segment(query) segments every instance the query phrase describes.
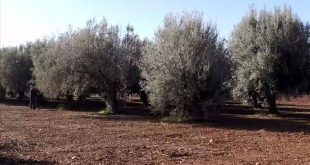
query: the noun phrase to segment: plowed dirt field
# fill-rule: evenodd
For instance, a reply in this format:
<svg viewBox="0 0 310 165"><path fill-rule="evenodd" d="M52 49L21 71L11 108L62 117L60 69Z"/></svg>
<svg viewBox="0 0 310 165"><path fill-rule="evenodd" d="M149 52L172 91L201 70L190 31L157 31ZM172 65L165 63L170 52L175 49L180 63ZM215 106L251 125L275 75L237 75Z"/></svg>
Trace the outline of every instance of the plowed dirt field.
<svg viewBox="0 0 310 165"><path fill-rule="evenodd" d="M216 121L210 122L177 124L179 123L165 123L146 115L114 115L107 117L101 116L94 112L83 112L49 109L30 110L25 106L0 104L0 164L128 164L248 164L310 164L310 124L308 107L297 107L301 110L284 107L282 114L291 113L296 115L284 117L256 114L227 114L222 116Z"/></svg>

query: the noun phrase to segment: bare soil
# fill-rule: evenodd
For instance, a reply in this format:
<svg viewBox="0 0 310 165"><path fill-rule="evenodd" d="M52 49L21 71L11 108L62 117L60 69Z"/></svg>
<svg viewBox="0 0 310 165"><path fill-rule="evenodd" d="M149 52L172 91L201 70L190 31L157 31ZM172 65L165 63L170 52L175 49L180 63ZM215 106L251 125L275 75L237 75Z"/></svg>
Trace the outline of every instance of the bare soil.
<svg viewBox="0 0 310 165"><path fill-rule="evenodd" d="M1 103L0 108L0 164L180 164L268 164L310 164L310 107L304 106L292 106L286 105L280 108L282 116L273 116L254 112L244 105L227 105L225 113L220 116L217 121L197 123L164 123L144 113L130 113L119 115L114 115L107 117L99 115L95 112L49 109L29 110L26 106ZM134 107L128 107L128 111L142 109L134 105Z"/></svg>
<svg viewBox="0 0 310 165"><path fill-rule="evenodd" d="M287 98L281 97L283 98L278 99L277 103L280 104L295 105L299 105L310 106L310 95L306 96L304 96L292 98Z"/></svg>

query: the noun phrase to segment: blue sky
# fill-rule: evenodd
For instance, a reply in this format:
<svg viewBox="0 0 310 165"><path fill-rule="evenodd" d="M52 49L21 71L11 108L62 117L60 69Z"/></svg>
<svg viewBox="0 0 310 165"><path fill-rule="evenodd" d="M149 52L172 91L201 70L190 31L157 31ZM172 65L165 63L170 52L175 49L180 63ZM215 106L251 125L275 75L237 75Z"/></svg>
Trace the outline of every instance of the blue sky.
<svg viewBox="0 0 310 165"><path fill-rule="evenodd" d="M66 30L70 23L74 28L83 27L88 19L95 18L99 21L104 15L110 24L119 24L123 30L128 23L134 26L137 33L143 38L145 37L152 38L155 30L160 26L165 15L170 12L177 13L182 13L182 11L191 11L196 10L202 12L204 17L204 21L216 24L219 32L222 37L229 37L233 28L247 12L250 5L254 5L258 9L266 8L271 10L276 6L282 6L285 4L291 6L294 12L305 22L310 22L310 1L306 0L222 0L0 0L0 47L7 46L13 46L35 40L35 39L53 35Z"/></svg>

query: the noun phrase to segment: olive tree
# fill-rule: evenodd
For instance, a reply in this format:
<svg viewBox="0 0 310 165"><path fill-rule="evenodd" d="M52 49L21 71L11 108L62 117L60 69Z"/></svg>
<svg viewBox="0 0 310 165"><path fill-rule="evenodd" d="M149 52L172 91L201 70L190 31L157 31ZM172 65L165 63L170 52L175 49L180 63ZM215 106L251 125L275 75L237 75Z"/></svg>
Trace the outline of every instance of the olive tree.
<svg viewBox="0 0 310 165"><path fill-rule="evenodd" d="M71 64L77 73L85 75L89 79L95 83L96 87L100 93L102 93L106 102L108 107L112 109L115 113L119 110L119 106L118 102L119 98L119 93L123 87L122 81L122 68L124 61L121 46L121 42L120 31L118 26L109 26L104 18L100 23L97 23L93 20L88 21L86 28L81 29L76 32L72 37L73 46L73 50L72 57L68 59L74 59L75 62Z"/></svg>
<svg viewBox="0 0 310 165"><path fill-rule="evenodd" d="M61 94L82 94L91 88L96 89L98 93L102 94L109 108L116 112L119 110L119 100L123 92L127 89L132 89L134 85L138 84L135 79L139 77L139 70L137 70L137 62L140 57L142 44L137 35L133 34L133 28L128 25L126 35L122 38L120 30L118 26L109 26L105 19L98 23L94 19L87 22L86 27L75 30L70 29L66 32L47 41L42 48L34 50L35 78L39 88L44 94L54 96Z"/></svg>
<svg viewBox="0 0 310 165"><path fill-rule="evenodd" d="M79 96L85 93L85 92L90 86L90 80L83 75L77 72L74 66L75 60L73 55L74 51L74 46L72 43L72 32L69 30L68 32L61 34L57 37L52 38L48 40L41 41L37 41L34 45L32 50L33 60L35 67L34 69L35 81L38 87L43 94L48 97L57 97L66 96L70 100L73 95Z"/></svg>
<svg viewBox="0 0 310 165"><path fill-rule="evenodd" d="M180 16L176 16L171 14L165 17L163 25L155 34L155 38L154 42L149 44L145 48L141 62L142 75L145 80L144 88L149 94L149 100L155 111L160 112L168 112L171 114L190 117L200 118L209 112L214 110L223 103L227 91L226 84L230 74L230 65L228 53L224 46L224 41L219 38L218 33L215 26L210 24L204 24L201 14L195 13L186 13Z"/></svg>
<svg viewBox="0 0 310 165"><path fill-rule="evenodd" d="M145 105L148 105L147 96L145 92L142 88L140 84L141 80L141 69L139 68L139 64L142 54L142 50L148 42L146 39L142 41L137 34L134 33L134 28L128 25L126 28L126 33L122 40L122 47L125 60L124 64L122 67L123 72L122 75L124 75L123 80L125 87L125 93L134 94L138 94Z"/></svg>
<svg viewBox="0 0 310 165"><path fill-rule="evenodd" d="M19 95L19 100L22 101L24 97L24 93L27 89L27 84L30 79L31 79L32 75L31 69L32 67L32 62L30 57L29 54L30 45L29 44L25 46L23 45L18 46L20 47L12 47L2 48L0 51L0 86L2 86L2 92L5 88L8 91L12 92Z"/></svg>
<svg viewBox="0 0 310 165"><path fill-rule="evenodd" d="M251 9L248 15L244 17L240 23L234 29L229 46L232 53L232 57L235 69L234 76L234 85L233 95L238 99L242 101L246 101L254 104L254 106L259 107L265 103L269 105L269 109L271 113L276 113L276 99L278 95L291 96L303 92L308 84L306 80L309 73L309 26L305 25L297 16L293 14L291 8L285 7L283 9L275 8L273 12L262 10L258 15L255 9Z"/></svg>

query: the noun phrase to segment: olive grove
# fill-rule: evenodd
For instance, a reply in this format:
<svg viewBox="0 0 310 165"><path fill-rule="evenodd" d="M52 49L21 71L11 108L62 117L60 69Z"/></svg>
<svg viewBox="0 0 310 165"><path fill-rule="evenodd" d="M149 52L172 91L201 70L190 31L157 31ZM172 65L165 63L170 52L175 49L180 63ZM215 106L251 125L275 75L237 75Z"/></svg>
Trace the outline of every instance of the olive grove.
<svg viewBox="0 0 310 165"><path fill-rule="evenodd" d="M5 47L0 49L0 100L8 94L14 96L18 95L21 101L29 88L29 84L35 84L43 95L48 98L65 98L70 102L74 97L83 100L91 94L97 94L101 96L108 108L116 112L121 112L120 101L128 94L138 94L144 103L151 106L155 112L183 117L202 118L212 113L217 112L227 99L248 103L258 108L269 108L270 113L277 113L276 106L276 99L280 96L290 97L310 93L310 26L302 21L288 6L283 8L276 8L272 11L262 10L258 12L254 9L250 9L249 13L236 25L228 42L219 37L219 33L215 25L204 22L202 14L195 12L185 12L180 15L169 14L165 17L162 25L156 30L154 39L141 39L135 32L133 27L129 25L123 30L117 25L109 25L105 18L99 22L94 19L88 21L85 26L77 29L69 28L64 32L49 38L42 39L16 47Z"/></svg>

